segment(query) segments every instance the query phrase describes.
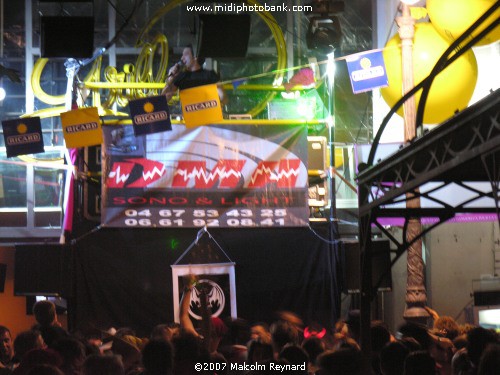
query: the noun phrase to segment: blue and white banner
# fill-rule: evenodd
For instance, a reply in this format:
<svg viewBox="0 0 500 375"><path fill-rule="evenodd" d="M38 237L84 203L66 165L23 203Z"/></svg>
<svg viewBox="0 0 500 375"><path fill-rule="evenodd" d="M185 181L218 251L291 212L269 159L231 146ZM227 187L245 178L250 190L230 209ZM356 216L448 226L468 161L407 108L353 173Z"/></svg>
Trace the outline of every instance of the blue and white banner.
<svg viewBox="0 0 500 375"><path fill-rule="evenodd" d="M353 92L355 94L369 91L375 88L388 86L388 80L382 52L381 50L375 50L352 55L346 57L346 61Z"/></svg>

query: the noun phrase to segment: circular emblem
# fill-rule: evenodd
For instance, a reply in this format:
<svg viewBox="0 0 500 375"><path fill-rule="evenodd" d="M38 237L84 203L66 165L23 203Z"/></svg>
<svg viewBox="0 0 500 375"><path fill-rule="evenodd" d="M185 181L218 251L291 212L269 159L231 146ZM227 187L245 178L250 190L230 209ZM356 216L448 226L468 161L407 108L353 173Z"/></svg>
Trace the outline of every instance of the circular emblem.
<svg viewBox="0 0 500 375"><path fill-rule="evenodd" d="M26 125L27 124L21 123L20 122L17 126L17 132L20 134L24 134L26 133L28 129Z"/></svg>
<svg viewBox="0 0 500 375"><path fill-rule="evenodd" d="M371 62L368 58L364 57L363 57L360 62L360 64L363 69L367 69L371 67Z"/></svg>
<svg viewBox="0 0 500 375"><path fill-rule="evenodd" d="M154 111L154 105L150 102L146 102L143 106L143 108L145 112L150 113Z"/></svg>
<svg viewBox="0 0 500 375"><path fill-rule="evenodd" d="M207 297L207 306L211 316L216 317L220 315L224 309L225 305L225 297L223 289L218 284L211 280L207 279L200 279L191 294L191 299L189 313L195 320L202 320L201 297L204 292Z"/></svg>

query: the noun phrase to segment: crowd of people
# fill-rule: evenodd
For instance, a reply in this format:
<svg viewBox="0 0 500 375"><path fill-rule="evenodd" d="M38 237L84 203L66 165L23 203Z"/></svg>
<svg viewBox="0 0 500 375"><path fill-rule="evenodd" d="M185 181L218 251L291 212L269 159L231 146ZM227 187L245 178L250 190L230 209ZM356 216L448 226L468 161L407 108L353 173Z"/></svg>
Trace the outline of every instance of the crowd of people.
<svg viewBox="0 0 500 375"><path fill-rule="evenodd" d="M0 374L27 375L116 375L254 374L353 375L362 374L362 358L360 346L359 311L352 310L345 319L339 320L334 327L326 327L314 322L303 322L301 318L292 312L277 312L271 322L247 322L242 319L223 319L207 315L196 328L188 313L191 301L191 293L198 287L194 278L187 280L180 308L179 323L158 324L147 337L138 337L132 328L91 329L69 332L59 325L54 304L49 301L39 301L34 306L33 312L37 322L35 326L12 337L8 327L0 326ZM381 321L373 321L371 325L371 375L500 375L500 335L495 331L472 325L460 325L451 317L434 315L432 327L406 322L394 333Z"/></svg>

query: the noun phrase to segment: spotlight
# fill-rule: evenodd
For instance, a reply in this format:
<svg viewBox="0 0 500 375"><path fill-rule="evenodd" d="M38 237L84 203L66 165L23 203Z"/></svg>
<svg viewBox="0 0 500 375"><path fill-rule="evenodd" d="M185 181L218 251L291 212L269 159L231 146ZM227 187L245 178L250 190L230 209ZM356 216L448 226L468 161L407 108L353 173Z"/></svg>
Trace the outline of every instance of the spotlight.
<svg viewBox="0 0 500 375"><path fill-rule="evenodd" d="M331 16L327 18L319 17L311 17L306 37L306 41L308 49L314 49L326 54L339 49L341 45L342 34L339 19L335 16Z"/></svg>
<svg viewBox="0 0 500 375"><path fill-rule="evenodd" d="M3 101L4 100L6 96L6 92L4 88L2 87L0 87L0 101Z"/></svg>

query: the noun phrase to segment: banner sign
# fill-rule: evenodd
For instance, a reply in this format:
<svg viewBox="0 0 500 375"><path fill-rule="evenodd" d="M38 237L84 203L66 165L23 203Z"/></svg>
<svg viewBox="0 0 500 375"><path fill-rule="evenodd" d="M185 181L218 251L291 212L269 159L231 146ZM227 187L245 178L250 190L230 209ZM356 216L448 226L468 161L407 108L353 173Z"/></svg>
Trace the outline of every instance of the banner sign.
<svg viewBox="0 0 500 375"><path fill-rule="evenodd" d="M171 129L171 123L166 96L162 95L133 100L129 102L129 107L134 127L134 132L136 136L172 130Z"/></svg>
<svg viewBox="0 0 500 375"><path fill-rule="evenodd" d="M65 142L67 148L77 148L98 145L102 143L102 136L101 123L97 107L87 107L85 108L80 108L66 112L60 114Z"/></svg>
<svg viewBox="0 0 500 375"><path fill-rule="evenodd" d="M5 143L7 157L14 157L14 156L40 153L44 152L44 145L41 127L40 117L33 117L31 118L15 119L2 121L3 132Z"/></svg>
<svg viewBox="0 0 500 375"><path fill-rule="evenodd" d="M365 92L375 88L388 86L388 81L382 51L370 51L348 56L346 59L347 66L354 95L355 94Z"/></svg>
<svg viewBox="0 0 500 375"><path fill-rule="evenodd" d="M223 119L223 117L218 90L216 84L210 84L187 89L180 90L180 100L182 107L183 118L187 127L192 127L217 123Z"/></svg>
<svg viewBox="0 0 500 375"><path fill-rule="evenodd" d="M131 126L104 126L102 225L113 227L283 227L309 226L307 157L307 128L302 125L285 126L279 125L260 126L249 125L227 126L217 125L188 128L182 125L172 125L172 131L136 137Z"/></svg>

